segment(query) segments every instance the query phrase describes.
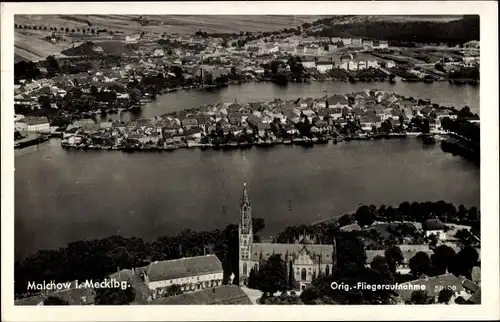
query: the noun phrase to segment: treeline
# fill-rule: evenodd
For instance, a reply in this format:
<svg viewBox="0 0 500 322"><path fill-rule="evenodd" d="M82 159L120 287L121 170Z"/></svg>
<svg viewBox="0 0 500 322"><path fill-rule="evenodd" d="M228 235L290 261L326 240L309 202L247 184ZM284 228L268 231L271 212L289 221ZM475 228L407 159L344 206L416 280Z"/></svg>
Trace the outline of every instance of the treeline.
<svg viewBox="0 0 500 322"><path fill-rule="evenodd" d="M276 243L293 243L298 236L305 233L310 235L315 236L317 243L327 244L332 242L331 236L337 235L339 226L343 226L353 224L355 219L360 226L368 226L372 224L376 221L385 222L397 222L410 221L422 223L428 219L439 219L444 223L451 223L471 226L473 234L480 235L480 212L477 207L472 207L468 208L463 205L456 206L451 203L443 201L435 202L403 202L398 206L376 205L362 205L352 214L345 214L339 217L337 221L320 223L316 225L308 225L292 226L286 227L284 231L279 234L276 239Z"/></svg>
<svg viewBox="0 0 500 322"><path fill-rule="evenodd" d="M149 244L140 238L127 238L120 236L113 236L98 240L88 240L73 242L57 250L40 250L19 262L15 262L14 276L15 280L15 293L18 298L27 293L27 282L35 282L50 281L61 282L90 279L99 280L120 269L145 266L152 262L209 254L214 254L222 261L224 272L224 280L227 281L231 273L235 271L236 279L234 283L238 284L238 225L230 224L225 229L199 232L185 230L175 237L160 237ZM253 226L255 235L264 228L264 220L260 218L253 218Z"/></svg>
<svg viewBox="0 0 500 322"><path fill-rule="evenodd" d="M85 28L76 28L47 26L45 25L33 25L19 24L15 24L14 27L16 29L35 30L46 31L72 33L95 34L104 33L108 32L107 29ZM109 33L112 34L112 32Z"/></svg>
<svg viewBox="0 0 500 322"><path fill-rule="evenodd" d="M452 132L469 141L475 145L480 145L480 128L478 125L461 118L455 119L451 119L446 117L441 120L441 125L443 129Z"/></svg>
<svg viewBox="0 0 500 322"><path fill-rule="evenodd" d="M421 21L399 22L377 21L358 23L351 23L330 25L333 22L328 20L324 21L324 29L317 31L308 30L306 33L311 36L326 37L364 37L374 39L387 40L393 42L426 43L436 43L461 44L473 40L479 40L479 15L468 15L459 20L448 22L439 22Z"/></svg>

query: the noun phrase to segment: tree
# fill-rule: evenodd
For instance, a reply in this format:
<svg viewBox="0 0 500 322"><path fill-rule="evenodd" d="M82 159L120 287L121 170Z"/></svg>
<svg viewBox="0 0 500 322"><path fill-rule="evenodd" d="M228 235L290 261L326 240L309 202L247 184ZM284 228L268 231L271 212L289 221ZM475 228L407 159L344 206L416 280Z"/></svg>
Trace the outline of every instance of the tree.
<svg viewBox="0 0 500 322"><path fill-rule="evenodd" d="M349 277L353 275L357 271L361 269L365 268L366 258L366 253L363 242L355 235L349 233L345 233L337 238L337 244L336 251L337 253L332 255L332 258L337 258L337 264L338 268L345 276Z"/></svg>
<svg viewBox="0 0 500 322"><path fill-rule="evenodd" d="M456 232L455 237L459 239L461 243L462 243L465 245L469 245L471 242L473 237L469 230L465 229L461 229Z"/></svg>
<svg viewBox="0 0 500 322"><path fill-rule="evenodd" d="M378 255L373 258L373 259L370 265L371 269L373 269L377 271L382 275L390 279L392 279L392 275L393 275L390 267L385 257Z"/></svg>
<svg viewBox="0 0 500 322"><path fill-rule="evenodd" d="M394 246L392 247L387 249L384 253L384 255L389 266L390 270L393 275L396 274L397 268L397 266L401 265L404 261L404 257L401 250L398 246Z"/></svg>
<svg viewBox="0 0 500 322"><path fill-rule="evenodd" d="M355 214L355 218L360 226L368 226L372 224L374 222L375 216L374 212L366 205L362 205L362 206L358 208Z"/></svg>
<svg viewBox="0 0 500 322"><path fill-rule="evenodd" d="M51 55L46 58L47 66L47 71L50 76L52 76L58 72L59 72L60 68L59 64L54 55Z"/></svg>
<svg viewBox="0 0 500 322"><path fill-rule="evenodd" d="M437 245L438 239L437 235L435 234L431 234L429 237L429 246L431 247L435 247Z"/></svg>
<svg viewBox="0 0 500 322"><path fill-rule="evenodd" d="M60 298L61 297L53 296L49 296L44 300L43 304L44 306L49 305L69 305L69 302Z"/></svg>
<svg viewBox="0 0 500 322"><path fill-rule="evenodd" d="M269 257L267 261L261 266L257 275L257 288L267 295L271 295L278 291L284 291L287 289L286 270L286 266L282 259L280 254L276 254Z"/></svg>
<svg viewBox="0 0 500 322"><path fill-rule="evenodd" d="M248 288L255 289L257 288L257 272L252 268L249 273L249 275L247 283Z"/></svg>
<svg viewBox="0 0 500 322"><path fill-rule="evenodd" d="M438 298L438 302L441 303L448 304L451 299L452 295L453 297L453 293L450 289L446 288L443 288L439 293Z"/></svg>
<svg viewBox="0 0 500 322"><path fill-rule="evenodd" d="M431 262L436 274L445 274L448 268L451 264L456 254L454 250L450 247L446 245L441 245L436 248L431 256Z"/></svg>
<svg viewBox="0 0 500 322"><path fill-rule="evenodd" d="M430 304L432 299L432 298L429 297L426 291L422 290L416 290L418 291L413 291L411 295L411 299L410 299L408 304L418 304L416 305Z"/></svg>
<svg viewBox="0 0 500 322"><path fill-rule="evenodd" d="M468 245L464 247L461 251L458 252L453 259L451 264L449 267L449 271L455 275L458 276L462 275L470 279L471 277L472 267L479 265L479 256L477 251L472 247Z"/></svg>
<svg viewBox="0 0 500 322"><path fill-rule="evenodd" d="M166 296L172 296L179 295L183 293L181 286L177 284L172 284L174 285L169 285L166 289Z"/></svg>
<svg viewBox="0 0 500 322"><path fill-rule="evenodd" d="M418 276L422 274L428 274L430 270L431 266L431 262L429 257L427 253L423 252L418 252L415 256L411 258L409 262L409 266L411 270L411 272L414 276Z"/></svg>
<svg viewBox="0 0 500 322"><path fill-rule="evenodd" d="M289 265L288 280L288 285L289 289L295 289L296 285L296 282L294 274L292 262L291 261Z"/></svg>

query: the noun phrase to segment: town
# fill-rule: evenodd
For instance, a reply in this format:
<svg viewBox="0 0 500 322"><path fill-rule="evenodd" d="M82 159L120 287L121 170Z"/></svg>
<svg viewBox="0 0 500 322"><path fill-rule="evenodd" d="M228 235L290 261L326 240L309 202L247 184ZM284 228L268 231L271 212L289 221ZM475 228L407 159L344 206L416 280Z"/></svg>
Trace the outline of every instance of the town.
<svg viewBox="0 0 500 322"><path fill-rule="evenodd" d="M420 140L418 154L440 141L442 151L480 163L480 112L470 106L437 103L428 97L380 89L380 85L423 85L426 91L441 84L460 89L479 87L480 48L478 18L467 16L438 25L443 31L432 34L433 22L408 22L408 29L399 34L400 22L352 22L353 16L321 18L273 31L208 32L201 29L190 34L161 31L164 21L153 16L120 17L132 23L123 29L114 24L99 25L99 19L67 16L64 24L38 20L17 19L14 27L19 43L14 60L14 148L19 149L49 141L66 153L83 157L91 150L107 150L98 155L133 157L149 151L148 157L174 157L177 149L225 150L262 148L273 154L281 146L347 145L349 141L388 140ZM295 226L278 224L281 232L264 238L265 214L252 213L252 200L268 192L253 195L245 176L240 200L226 200L223 206L226 228L200 231L185 229L175 236L156 235L154 240L122 236L119 228L116 235L100 239L75 240L58 249L38 251L15 263L15 305L121 305L232 304L255 305L278 304L481 304L480 210L475 206L415 198L395 205L353 203L353 212L337 211L327 218ZM312 84L366 85L366 89L347 91L324 89L321 95L297 95L260 99L208 100L185 109L174 102L164 110L142 116L164 97L185 93L213 93L254 83L284 89ZM69 287L59 290L43 289L42 285L72 285L87 280L99 282L116 281L126 288ZM399 285L391 289L348 291L331 287L335 282L348 288L357 285ZM239 214L226 212L226 203L238 204ZM70 185L84 186L73 178ZM144 215L128 209L130 216ZM318 150L296 148L304 153ZM28 285L41 285L29 290Z"/></svg>
<svg viewBox="0 0 500 322"><path fill-rule="evenodd" d="M42 41L71 47L35 63L22 60L15 65L15 87L16 139L21 147L28 141L35 143L44 140L32 133L74 131L64 135L68 138L82 126L87 132L94 133L97 129L88 119L99 115L105 120L107 114L141 110L141 106L160 95L179 90L207 89L246 82L268 81L285 86L289 82L332 81L362 82L385 81L429 82L445 80L456 84L479 84L479 41L473 41L450 47L437 44L431 46L399 47L399 43L380 40L319 36L310 23L277 32L248 33L216 35L200 31L191 36L147 33L127 34L97 28L75 29L15 24L19 33L40 37ZM242 132L247 117L250 113L251 133L268 133L275 118L280 119L282 132L292 135L300 130L292 126L305 116L312 122L319 123L312 129L314 133L332 133L333 122L338 127L344 126L354 115L361 122L360 126L365 132L387 120L385 127L397 125L401 115L406 123L412 118L418 99L410 100L374 90L352 96L336 95L324 98L320 101L309 98L287 103L269 102L264 104L238 107L238 103L213 107L203 107L189 115L159 117L155 120L136 120L143 124L133 131L134 124L113 124L101 121L102 132L94 136L96 142L105 141L112 137L114 142L139 141L141 145L162 145L169 150L178 143L179 130L183 131L183 144L188 140L200 145L202 133L211 133L217 123L221 133L237 135ZM70 145L86 142L83 137L74 135ZM434 114L445 115L449 113L433 106ZM106 145L111 148L113 144L89 143L88 146ZM123 128L128 128L127 135L121 135ZM433 118L429 118L432 128L436 123Z"/></svg>

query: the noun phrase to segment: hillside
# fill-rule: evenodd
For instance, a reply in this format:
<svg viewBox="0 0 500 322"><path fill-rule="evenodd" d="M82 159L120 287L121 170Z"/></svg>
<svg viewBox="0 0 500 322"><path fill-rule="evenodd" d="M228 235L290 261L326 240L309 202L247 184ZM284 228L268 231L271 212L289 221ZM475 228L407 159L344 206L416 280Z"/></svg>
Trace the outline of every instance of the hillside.
<svg viewBox="0 0 500 322"><path fill-rule="evenodd" d="M14 21L16 25L15 34L15 49L16 61L23 60L37 60L42 59L52 54L58 54L62 51L73 47L74 42L91 41L96 41L96 39L90 39L89 29L100 30L105 29L109 31L120 32L125 34L143 32L189 34L200 30L210 33L238 33L242 31L274 31L294 27L329 17L334 25L342 26L363 25L373 23L384 23L447 22L461 18L461 16L356 16L349 15L337 16L245 15L147 15L143 16L135 15L16 15ZM88 31L85 37L82 31L79 35L66 33L66 41L54 44L42 39L51 33L49 28L55 28L59 31L63 30ZM365 28L356 34L366 32L370 33L369 28ZM23 29L28 26L32 29Z"/></svg>

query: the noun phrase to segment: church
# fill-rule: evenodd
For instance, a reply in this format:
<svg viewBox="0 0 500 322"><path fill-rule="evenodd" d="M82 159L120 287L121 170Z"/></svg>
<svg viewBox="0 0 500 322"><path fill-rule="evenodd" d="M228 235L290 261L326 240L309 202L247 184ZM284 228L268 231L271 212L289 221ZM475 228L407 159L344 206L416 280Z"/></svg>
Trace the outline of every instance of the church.
<svg viewBox="0 0 500 322"><path fill-rule="evenodd" d="M293 273L298 286L302 289L313 280L314 277L320 275L330 275L335 264L334 253L335 245L316 244L314 238L305 234L298 237L294 243L289 244L267 243L254 243L253 238L252 215L251 206L245 180L240 205L239 240L239 282L240 286L247 285L248 278L251 270L258 271L261 264L265 262L269 257L275 254L281 254L281 258L285 261L287 274Z"/></svg>

